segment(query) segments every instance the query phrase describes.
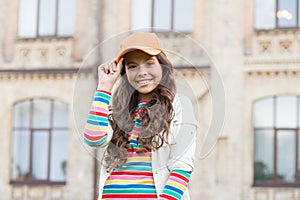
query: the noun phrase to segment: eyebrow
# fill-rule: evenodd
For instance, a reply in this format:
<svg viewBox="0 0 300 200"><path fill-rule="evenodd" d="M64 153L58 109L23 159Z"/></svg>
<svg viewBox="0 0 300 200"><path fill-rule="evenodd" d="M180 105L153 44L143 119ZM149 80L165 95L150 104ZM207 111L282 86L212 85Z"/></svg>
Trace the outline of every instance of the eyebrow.
<svg viewBox="0 0 300 200"><path fill-rule="evenodd" d="M127 63L124 64L126 65L133 64L137 64L135 62L131 61Z"/></svg>
<svg viewBox="0 0 300 200"><path fill-rule="evenodd" d="M153 56L143 61L145 62L153 60L155 60L154 57L155 56ZM134 64L138 64L133 61L129 61L131 62L125 63L125 65Z"/></svg>

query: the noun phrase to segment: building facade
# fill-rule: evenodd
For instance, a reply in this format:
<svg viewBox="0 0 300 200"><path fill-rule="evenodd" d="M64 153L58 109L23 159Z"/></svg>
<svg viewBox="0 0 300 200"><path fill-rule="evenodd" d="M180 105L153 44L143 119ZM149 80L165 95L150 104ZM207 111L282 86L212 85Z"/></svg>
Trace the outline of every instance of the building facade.
<svg viewBox="0 0 300 200"><path fill-rule="evenodd" d="M174 67L179 92L184 93L191 98L199 123L195 167L189 187L192 199L235 200L295 200L300 198L300 135L300 0L285 1L275 0L259 1L225 0L170 0L166 1L144 0L14 0L0 0L0 84L2 105L0 111L0 199L7 200L60 199L96 199L98 178L102 151L87 147L82 140L83 127L97 81L97 66L113 58L118 51L118 42L130 32L139 30L156 32L163 42Z"/></svg>

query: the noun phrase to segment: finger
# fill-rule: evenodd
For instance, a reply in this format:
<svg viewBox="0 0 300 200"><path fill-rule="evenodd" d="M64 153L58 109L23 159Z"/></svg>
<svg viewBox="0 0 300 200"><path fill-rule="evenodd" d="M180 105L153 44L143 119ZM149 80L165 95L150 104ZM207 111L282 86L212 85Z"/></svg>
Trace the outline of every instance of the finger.
<svg viewBox="0 0 300 200"><path fill-rule="evenodd" d="M123 67L124 67L122 63L123 63L124 58L122 57L119 61L116 66L116 71L119 73L121 73ZM116 61L115 62L116 64Z"/></svg>
<svg viewBox="0 0 300 200"><path fill-rule="evenodd" d="M114 61L112 62L111 62L109 67L111 67L109 69L111 74L114 74L116 70L115 71L116 66L114 65L116 65Z"/></svg>
<svg viewBox="0 0 300 200"><path fill-rule="evenodd" d="M107 74L109 73L107 65L106 64L103 68L104 73Z"/></svg>
<svg viewBox="0 0 300 200"><path fill-rule="evenodd" d="M117 72L117 64L118 64L115 59L113 62L113 71L116 72Z"/></svg>
<svg viewBox="0 0 300 200"><path fill-rule="evenodd" d="M115 66L113 65L115 65L114 61L112 61L108 64L108 68L109 74L114 74L115 70L114 71Z"/></svg>
<svg viewBox="0 0 300 200"><path fill-rule="evenodd" d="M106 73L105 70L105 66L103 64L99 66L98 69L98 73L101 74L104 72L105 73Z"/></svg>
<svg viewBox="0 0 300 200"><path fill-rule="evenodd" d="M112 63L110 62L108 62L106 66L106 73L109 74L113 71L111 69L112 67Z"/></svg>

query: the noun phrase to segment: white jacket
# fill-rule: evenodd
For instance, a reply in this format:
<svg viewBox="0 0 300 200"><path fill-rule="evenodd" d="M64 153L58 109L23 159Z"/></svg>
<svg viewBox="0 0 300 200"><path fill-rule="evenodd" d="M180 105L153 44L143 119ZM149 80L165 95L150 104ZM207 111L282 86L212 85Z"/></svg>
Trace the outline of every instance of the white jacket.
<svg viewBox="0 0 300 200"><path fill-rule="evenodd" d="M162 192L168 179L170 172L174 169L180 169L186 171L193 171L194 165L194 160L196 144L197 122L195 118L194 113L193 107L190 100L185 96L177 94L174 99L173 104L175 115L170 125L170 129L169 140L168 140L171 145L165 144L159 149L156 151L152 151L152 166L155 186L158 197ZM104 184L109 175L104 167L102 167L100 175L99 190L99 195L98 200L100 200L102 195ZM109 128L108 135L106 145L111 140L113 132L110 126ZM188 189L184 192L183 200L190 200Z"/></svg>

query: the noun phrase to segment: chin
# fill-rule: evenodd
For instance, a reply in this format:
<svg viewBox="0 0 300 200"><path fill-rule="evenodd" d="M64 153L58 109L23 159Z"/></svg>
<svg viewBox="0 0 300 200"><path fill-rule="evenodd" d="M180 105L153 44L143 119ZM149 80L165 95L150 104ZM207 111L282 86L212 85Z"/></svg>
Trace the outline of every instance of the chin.
<svg viewBox="0 0 300 200"><path fill-rule="evenodd" d="M136 87L136 89L139 93L146 94L150 93L157 87L153 85L147 85L149 86Z"/></svg>
<svg viewBox="0 0 300 200"><path fill-rule="evenodd" d="M140 93L146 95L154 91L155 87L149 87L151 88L148 87L146 88L137 88L136 90Z"/></svg>
<svg viewBox="0 0 300 200"><path fill-rule="evenodd" d="M146 95L152 92L153 90L154 89L148 90L141 89L143 90L139 89L137 91L142 94Z"/></svg>

